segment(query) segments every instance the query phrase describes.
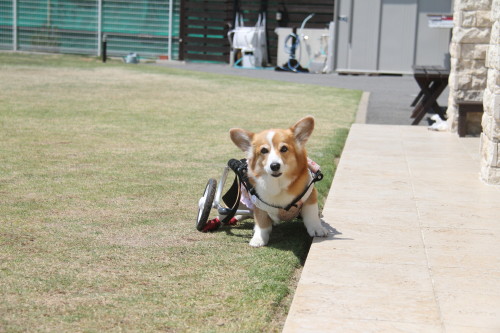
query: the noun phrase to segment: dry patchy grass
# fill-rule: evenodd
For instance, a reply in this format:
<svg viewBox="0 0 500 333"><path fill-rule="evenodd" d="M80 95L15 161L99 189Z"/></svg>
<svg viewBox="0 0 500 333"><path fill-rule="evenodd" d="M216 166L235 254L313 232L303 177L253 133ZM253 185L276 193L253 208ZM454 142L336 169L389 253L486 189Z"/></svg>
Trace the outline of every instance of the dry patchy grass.
<svg viewBox="0 0 500 333"><path fill-rule="evenodd" d="M253 130L288 126L304 115L311 114L317 118L317 128L309 144L311 157L321 162L332 178L333 159L339 155L359 98L360 92L187 72L151 66L128 66L110 63L106 65L81 57L27 55L0 53L0 273L0 331L228 331L278 331L281 327L294 274L306 255L310 240L300 222L280 224L273 233L270 247L255 250L247 246L253 227L248 223L211 234L202 234L195 230L196 203L208 178L218 176L227 160L242 155L227 137L228 128L237 126ZM327 180L321 189L324 195L329 185Z"/></svg>

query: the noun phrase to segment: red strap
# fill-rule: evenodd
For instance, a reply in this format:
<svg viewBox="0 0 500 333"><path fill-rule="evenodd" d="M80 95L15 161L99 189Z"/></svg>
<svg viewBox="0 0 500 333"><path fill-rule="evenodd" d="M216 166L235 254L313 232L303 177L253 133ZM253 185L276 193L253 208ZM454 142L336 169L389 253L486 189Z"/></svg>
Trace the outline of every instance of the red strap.
<svg viewBox="0 0 500 333"><path fill-rule="evenodd" d="M214 218L214 219L208 221L206 225L203 227L202 232L206 232L215 230L220 227L221 223L221 222L218 218Z"/></svg>

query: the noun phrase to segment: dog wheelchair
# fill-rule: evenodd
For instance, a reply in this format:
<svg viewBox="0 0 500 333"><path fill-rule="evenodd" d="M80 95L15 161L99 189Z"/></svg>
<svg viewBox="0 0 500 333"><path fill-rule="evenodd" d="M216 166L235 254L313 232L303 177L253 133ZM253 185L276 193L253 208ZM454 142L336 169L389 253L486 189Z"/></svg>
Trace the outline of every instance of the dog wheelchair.
<svg viewBox="0 0 500 333"><path fill-rule="evenodd" d="M210 178L207 183L203 194L198 203L198 211L196 223L196 230L203 232L207 232L216 230L223 225L234 225L238 222L253 217L253 211L250 207L254 207L249 198L250 196L266 205L275 208L288 212L298 204L314 183L323 179L319 165L308 158L309 169L312 177L312 180L302 193L295 198L289 205L283 207L268 203L261 199L253 186L249 181L248 176L248 167L246 159L238 160L234 159L230 159L224 169L218 184L214 178ZM235 177L232 184L225 194L223 194L230 171L235 172ZM217 216L209 220L212 209L217 210Z"/></svg>
<svg viewBox="0 0 500 333"><path fill-rule="evenodd" d="M241 194L241 185L242 181L248 183L247 170L247 165L246 160L242 160L230 159L223 171L219 183L214 178L210 178L207 183L203 194L198 203L199 208L196 223L196 227L198 231L205 232L216 230L222 225L233 225L242 220L253 216L252 210L240 204ZM229 174L231 170L236 174L233 183L227 192L223 194ZM212 209L216 210L218 216L209 220ZM240 218L236 219L235 216L239 214Z"/></svg>

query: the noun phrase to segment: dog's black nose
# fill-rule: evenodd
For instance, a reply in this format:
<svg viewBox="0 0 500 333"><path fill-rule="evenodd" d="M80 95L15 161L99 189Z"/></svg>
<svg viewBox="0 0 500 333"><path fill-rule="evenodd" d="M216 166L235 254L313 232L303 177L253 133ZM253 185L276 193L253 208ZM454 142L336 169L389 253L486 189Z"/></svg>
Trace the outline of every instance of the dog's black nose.
<svg viewBox="0 0 500 333"><path fill-rule="evenodd" d="M279 171L280 169L280 163L274 162L276 163L272 163L270 166L271 170L274 171Z"/></svg>

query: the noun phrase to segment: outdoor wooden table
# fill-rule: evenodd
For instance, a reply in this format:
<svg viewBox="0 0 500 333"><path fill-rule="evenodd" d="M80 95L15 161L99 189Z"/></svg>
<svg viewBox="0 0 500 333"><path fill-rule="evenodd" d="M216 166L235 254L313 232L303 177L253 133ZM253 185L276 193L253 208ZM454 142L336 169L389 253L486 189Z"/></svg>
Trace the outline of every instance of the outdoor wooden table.
<svg viewBox="0 0 500 333"><path fill-rule="evenodd" d="M444 111L440 107L437 102L437 100L448 84L449 70L442 67L434 66L414 66L414 77L421 90L411 105L414 107L411 118L415 118L411 125L417 125L422 119L428 111L429 109L433 109L436 113L440 115L442 119L445 119Z"/></svg>

